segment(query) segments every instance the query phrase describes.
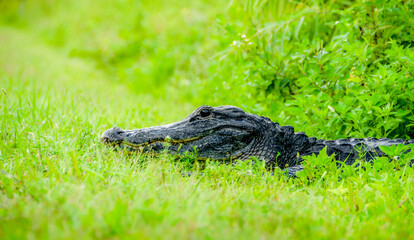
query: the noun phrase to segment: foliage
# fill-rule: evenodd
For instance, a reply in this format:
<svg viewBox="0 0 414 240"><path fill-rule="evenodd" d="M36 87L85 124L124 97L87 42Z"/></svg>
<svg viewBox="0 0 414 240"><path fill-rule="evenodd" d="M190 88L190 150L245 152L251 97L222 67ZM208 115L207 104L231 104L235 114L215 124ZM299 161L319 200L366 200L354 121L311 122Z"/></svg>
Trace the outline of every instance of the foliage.
<svg viewBox="0 0 414 240"><path fill-rule="evenodd" d="M414 138L414 132L414 70L414 1L390 0L344 2L328 1L307 1L294 3L287 1L264 1L264 5L257 1L233 2L232 6L234 14L219 21L230 42L234 39L229 49L221 54L215 70L219 71L204 85L208 88L224 83L214 95L222 101L237 96L235 102L255 111L275 116L276 120L284 124L292 124L312 135L331 138L346 137L395 137ZM280 8L270 8L269 4L278 2ZM327 127L315 128L315 125ZM280 12L288 13L280 16Z"/></svg>

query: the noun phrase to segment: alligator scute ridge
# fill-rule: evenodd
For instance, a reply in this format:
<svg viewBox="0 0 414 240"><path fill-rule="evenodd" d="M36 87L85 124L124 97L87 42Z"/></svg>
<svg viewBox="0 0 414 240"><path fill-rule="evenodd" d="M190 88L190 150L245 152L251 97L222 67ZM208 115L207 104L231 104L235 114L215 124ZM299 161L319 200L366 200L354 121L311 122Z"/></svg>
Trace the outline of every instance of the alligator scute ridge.
<svg viewBox="0 0 414 240"><path fill-rule="evenodd" d="M197 149L197 156L201 159L207 159L223 161L232 160L243 161L255 158L264 161L270 169L276 166L286 170L289 175L293 176L299 171L303 170L302 164L303 156L318 155L320 151L326 147L327 155L334 154L335 159L349 165L353 164L359 157L364 156L367 161L372 161L377 157L387 156L378 146L388 146L400 144L413 144L414 140L375 138L356 138L332 140L318 139L314 137L308 137L304 132L294 132L293 126L281 126L268 118L248 113L235 106L228 106L212 107L205 105L199 107L182 121L166 125L132 130L123 130L117 127L106 130L100 139L105 143L114 146L126 146L131 150L137 150L141 152L162 152L166 147L171 154L181 154L186 151L191 152Z"/></svg>

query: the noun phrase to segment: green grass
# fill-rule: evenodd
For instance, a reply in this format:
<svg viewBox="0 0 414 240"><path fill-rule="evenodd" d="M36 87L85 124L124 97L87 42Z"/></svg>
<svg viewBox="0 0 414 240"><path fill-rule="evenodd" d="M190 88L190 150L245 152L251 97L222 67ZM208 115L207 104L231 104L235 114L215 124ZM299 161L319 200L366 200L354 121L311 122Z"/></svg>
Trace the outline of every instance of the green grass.
<svg viewBox="0 0 414 240"><path fill-rule="evenodd" d="M206 74L205 67L196 65L204 60L213 47L208 45L209 40L201 36L202 48L184 41L187 28L179 29L176 35L169 36L170 32L160 32L161 36L175 42L165 46L167 52L178 54L181 46L184 61L173 75L170 85L160 90L150 88L156 76L156 65L148 64L150 80L131 77L138 68L132 60L118 63L136 69L122 78L115 63L105 66L106 60L100 62L90 57L73 55L73 50L90 45L102 47L101 53L120 48L124 41L115 46L89 42L87 33L77 32L76 25L59 25L67 35L47 35L58 28L52 25L82 8L78 4L73 6L56 10L62 17L55 21L37 20L38 26L33 26L23 18L11 24L4 19L0 31L0 239L74 239L97 238L118 239L122 238L165 239L238 239L291 238L342 239L368 238L377 239L414 239L414 169L406 164L397 165L381 158L373 167L367 166L365 171L355 167L330 168L330 157L309 158L309 169L315 169L296 179L289 179L277 172L274 177L264 173L261 166L243 164L231 166L208 163L204 170L204 176L181 177L181 173L188 166L167 155L155 156L135 156L113 151L100 143L99 138L105 129L116 126L128 129L162 124L180 120L193 110L201 100L188 102L194 90L180 80ZM157 53L149 53L140 60L147 63L162 59ZM155 45L157 33L150 33L147 37ZM105 30L98 22L105 21L98 17L96 33ZM181 24L180 19L166 23L172 27ZM207 12L206 25L216 9ZM148 20L158 15L149 15L160 9L150 9ZM409 160L412 156L407 155L399 161ZM106 30L109 35L113 28L111 24ZM87 20L95 19L95 11Z"/></svg>

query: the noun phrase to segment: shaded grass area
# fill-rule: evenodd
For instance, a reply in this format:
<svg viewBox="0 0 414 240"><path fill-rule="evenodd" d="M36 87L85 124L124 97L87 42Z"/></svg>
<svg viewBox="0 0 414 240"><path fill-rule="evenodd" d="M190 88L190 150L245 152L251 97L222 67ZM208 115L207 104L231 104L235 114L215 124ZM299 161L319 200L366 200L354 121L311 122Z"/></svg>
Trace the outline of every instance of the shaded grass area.
<svg viewBox="0 0 414 240"><path fill-rule="evenodd" d="M273 176L264 172L263 167L246 164L230 166L207 163L204 176L180 177L185 166L167 155L143 157L115 152L101 145L98 138L104 129L117 125L126 128L142 127L175 121L183 117L195 107L181 98L169 94L157 99L148 94L137 94L120 83L113 81L104 73L86 60L68 57L64 52L50 47L28 31L2 27L0 31L0 81L1 85L0 116L0 238L119 238L176 239L205 238L209 239L304 238L345 238L411 239L414 228L414 170L405 164L399 172L387 164L361 171L346 167L344 171L328 168L309 176L293 180L285 177L278 172ZM313 168L321 161L330 159L310 158Z"/></svg>

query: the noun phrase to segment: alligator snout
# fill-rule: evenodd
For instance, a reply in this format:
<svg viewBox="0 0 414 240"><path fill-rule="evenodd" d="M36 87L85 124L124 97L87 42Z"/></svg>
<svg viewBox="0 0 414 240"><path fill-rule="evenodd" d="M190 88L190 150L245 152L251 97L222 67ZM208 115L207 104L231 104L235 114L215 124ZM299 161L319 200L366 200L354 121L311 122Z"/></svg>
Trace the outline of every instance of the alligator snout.
<svg viewBox="0 0 414 240"><path fill-rule="evenodd" d="M114 128L109 129L104 132L101 137L101 141L105 143L117 143L121 142L125 139L126 135L125 131L118 127L114 127Z"/></svg>

